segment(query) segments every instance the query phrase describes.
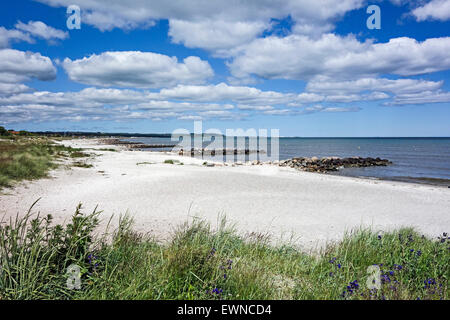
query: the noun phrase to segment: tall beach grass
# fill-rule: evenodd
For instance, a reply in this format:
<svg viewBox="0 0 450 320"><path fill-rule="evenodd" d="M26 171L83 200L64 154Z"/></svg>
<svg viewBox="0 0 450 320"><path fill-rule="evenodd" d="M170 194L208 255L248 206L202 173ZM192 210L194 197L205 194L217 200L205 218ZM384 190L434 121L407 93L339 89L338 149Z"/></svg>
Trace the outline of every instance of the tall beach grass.
<svg viewBox="0 0 450 320"><path fill-rule="evenodd" d="M80 205L68 225L53 225L51 216L36 216L29 213L22 217L2 222L0 229L0 299L343 299L450 299L449 285L450 239L446 234L434 239L429 239L411 229L406 229L380 234L367 230L361 230L348 234L339 242L328 246L316 254L307 254L292 245L272 245L267 237L255 235L246 237L240 235L223 219L216 228L201 220L196 220L179 227L168 242L160 243L149 234L133 232L133 223L129 217L122 217L117 228L99 233L99 211L84 215ZM70 289L67 284L73 274L67 271L72 264L80 268L80 289ZM366 271L371 265L381 272L377 278L380 284L379 289L369 289L365 283L372 274Z"/></svg>
<svg viewBox="0 0 450 320"><path fill-rule="evenodd" d="M15 182L23 180L31 180L41 178L46 176L50 170L55 168L59 165L55 160L63 158L80 158L89 156L79 149L64 146L60 144L56 144L50 139L43 137L33 136L35 137L13 137L10 139L0 139L0 188L12 186Z"/></svg>

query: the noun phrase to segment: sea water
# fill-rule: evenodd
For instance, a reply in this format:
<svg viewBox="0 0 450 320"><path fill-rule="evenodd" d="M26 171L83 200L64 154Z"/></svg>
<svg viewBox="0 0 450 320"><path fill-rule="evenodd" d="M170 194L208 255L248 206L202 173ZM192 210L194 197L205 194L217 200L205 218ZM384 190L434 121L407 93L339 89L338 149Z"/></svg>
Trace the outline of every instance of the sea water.
<svg viewBox="0 0 450 320"><path fill-rule="evenodd" d="M331 156L344 157L351 157L356 156L389 159L393 164L386 167L348 168L340 170L337 174L351 176L370 177L384 179L445 185L450 185L450 138L298 138L279 138L279 156L280 160L298 157L327 157ZM141 137L137 138L124 140L137 141L147 144L176 144L170 138ZM203 147L207 147L208 143L204 143ZM155 149L160 151L164 149Z"/></svg>

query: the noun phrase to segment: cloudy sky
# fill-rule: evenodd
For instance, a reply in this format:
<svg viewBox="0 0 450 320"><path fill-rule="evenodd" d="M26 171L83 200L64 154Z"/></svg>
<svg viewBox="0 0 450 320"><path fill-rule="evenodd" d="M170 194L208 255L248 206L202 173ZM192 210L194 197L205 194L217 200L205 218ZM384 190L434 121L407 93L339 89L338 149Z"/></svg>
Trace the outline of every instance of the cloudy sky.
<svg viewBox="0 0 450 320"><path fill-rule="evenodd" d="M72 130L118 132L171 132L179 127L193 130L193 120L203 120L203 128L253 128L280 129L281 136L450 136L450 0L409 1L399 0L226 0L17 0L0 2L0 124L9 128L33 130ZM77 4L81 10L81 29L67 29L67 8ZM381 12L381 29L367 29L368 5L379 5Z"/></svg>

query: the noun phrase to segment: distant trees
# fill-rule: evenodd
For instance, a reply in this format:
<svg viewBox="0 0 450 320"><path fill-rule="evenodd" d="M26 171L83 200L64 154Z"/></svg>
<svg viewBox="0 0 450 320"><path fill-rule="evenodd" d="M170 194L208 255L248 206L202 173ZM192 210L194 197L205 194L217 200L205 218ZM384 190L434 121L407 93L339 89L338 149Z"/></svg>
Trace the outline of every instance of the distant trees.
<svg viewBox="0 0 450 320"><path fill-rule="evenodd" d="M25 136L30 136L34 135L30 132L23 130L17 132L17 131L12 130L8 130L6 129L2 126L0 126L0 136L10 136L14 135Z"/></svg>
<svg viewBox="0 0 450 320"><path fill-rule="evenodd" d="M0 136L10 136L11 134L8 130L1 126L0 127Z"/></svg>
<svg viewBox="0 0 450 320"><path fill-rule="evenodd" d="M17 133L21 136L29 136L33 135L32 133L24 130L22 130Z"/></svg>

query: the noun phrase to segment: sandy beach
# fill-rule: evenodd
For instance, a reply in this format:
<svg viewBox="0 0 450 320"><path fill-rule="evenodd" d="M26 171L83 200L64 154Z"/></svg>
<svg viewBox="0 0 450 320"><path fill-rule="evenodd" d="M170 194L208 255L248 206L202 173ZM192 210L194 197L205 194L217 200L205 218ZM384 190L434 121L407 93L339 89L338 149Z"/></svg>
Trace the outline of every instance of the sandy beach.
<svg viewBox="0 0 450 320"><path fill-rule="evenodd" d="M51 172L50 178L22 182L12 189L3 190L0 196L0 216L7 218L26 213L33 202L40 198L33 211L53 215L57 223L68 220L78 203L82 202L85 212L91 212L96 206L103 211L101 217L105 224L111 215L129 214L134 218L136 230L150 232L164 241L175 227L195 217L206 219L215 225L220 215L224 215L242 233L261 232L269 234L274 241L290 239L293 234L295 243L306 249L315 249L327 242L341 239L345 232L363 226L380 232L411 225L427 236L434 237L450 230L450 189L443 187L337 176L297 171L293 169L266 165L260 166L203 166L203 160L159 152L131 151L121 150L117 152L103 151L98 149L118 147L101 145L94 139L64 140L65 145L80 148L88 148L88 152L95 155L87 161L93 168L60 168ZM166 159L180 160L184 165L163 163Z"/></svg>

